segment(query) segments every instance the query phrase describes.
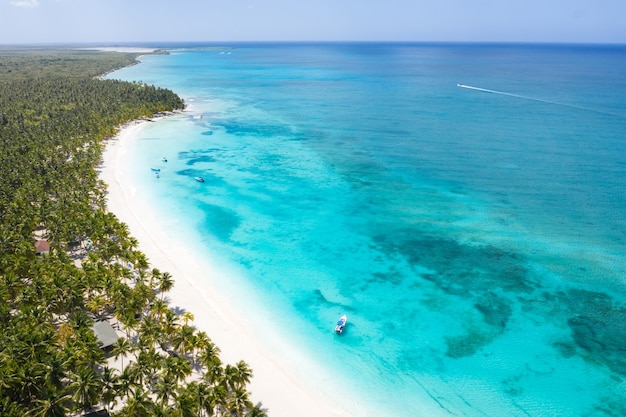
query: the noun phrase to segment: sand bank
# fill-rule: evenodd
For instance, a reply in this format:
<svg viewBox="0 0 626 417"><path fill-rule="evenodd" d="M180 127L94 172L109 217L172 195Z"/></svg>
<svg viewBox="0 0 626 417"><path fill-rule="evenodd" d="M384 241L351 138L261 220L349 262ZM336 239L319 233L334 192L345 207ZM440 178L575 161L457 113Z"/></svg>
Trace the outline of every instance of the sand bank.
<svg viewBox="0 0 626 417"><path fill-rule="evenodd" d="M162 229L153 210L136 195L131 175L124 170L129 166L126 145L135 138L140 130L147 122L137 122L124 127L116 137L110 140L104 153L101 177L108 185L108 208L122 221L127 224L131 233L139 242L139 249L146 254L152 266L172 274L176 284L169 294L170 305L189 311L195 316L194 323L199 330L204 330L222 351L221 357L224 362L233 364L242 359L253 368L254 377L249 387L254 403L262 402L271 417L345 417L352 416L321 393L308 388L295 369L300 364L291 362L270 347L270 343L259 339L259 334L252 329L245 317L240 317L231 304L216 288L212 288L206 277L212 274L210 260L198 259L189 248L189 242L178 242Z"/></svg>

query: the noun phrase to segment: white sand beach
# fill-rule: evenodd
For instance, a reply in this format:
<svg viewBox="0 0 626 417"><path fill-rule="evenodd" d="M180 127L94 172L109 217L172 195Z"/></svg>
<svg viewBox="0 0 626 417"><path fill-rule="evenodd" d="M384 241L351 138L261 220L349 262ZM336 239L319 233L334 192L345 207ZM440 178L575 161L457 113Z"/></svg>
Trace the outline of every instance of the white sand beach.
<svg viewBox="0 0 626 417"><path fill-rule="evenodd" d="M172 274L176 284L169 294L170 305L189 311L195 316L194 323L199 330L205 331L221 350L222 362L233 364L242 359L253 369L254 377L249 387L254 403L261 402L271 417L347 417L353 415L341 408L350 404L336 404L319 391L310 388L301 378L302 370L296 371L300 364L296 354L289 359L269 347L250 326L245 317L240 317L227 299L203 277L211 275L210 259L198 259L189 248L189 243L175 241L160 225L150 207L135 195L131 176L124 172L127 143L135 138L140 130L147 122L136 122L124 127L115 138L110 140L104 153L101 177L108 185L108 209L129 227L130 232L139 242L139 249L146 254L152 266Z"/></svg>

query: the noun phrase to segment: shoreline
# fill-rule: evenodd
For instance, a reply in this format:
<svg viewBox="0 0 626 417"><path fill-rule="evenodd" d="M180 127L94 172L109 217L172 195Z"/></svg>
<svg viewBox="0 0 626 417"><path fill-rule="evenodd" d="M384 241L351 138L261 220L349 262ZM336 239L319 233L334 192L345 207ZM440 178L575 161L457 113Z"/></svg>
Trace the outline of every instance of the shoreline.
<svg viewBox="0 0 626 417"><path fill-rule="evenodd" d="M252 329L245 317L240 317L231 302L212 286L206 276L215 274L216 268L210 264L210 260L199 259L185 243L177 241L161 228L155 212L136 195L131 176L125 172L128 142L134 140L149 120L138 120L122 126L115 136L107 140L102 159L99 177L108 185L107 196L107 210L113 213L128 226L131 234L139 243L139 248L147 257L151 266L173 276L175 284L168 294L169 307L191 312L194 316L193 323L197 330L204 330L221 351L220 356L223 362L233 364L240 360L245 361L253 370L253 377L248 387L253 403L260 403L271 417L290 417L296 415L304 417L350 417L353 416L319 392L313 391L300 380L297 374L278 352L269 349L269 344L259 339L259 333ZM151 118L155 121L181 113Z"/></svg>

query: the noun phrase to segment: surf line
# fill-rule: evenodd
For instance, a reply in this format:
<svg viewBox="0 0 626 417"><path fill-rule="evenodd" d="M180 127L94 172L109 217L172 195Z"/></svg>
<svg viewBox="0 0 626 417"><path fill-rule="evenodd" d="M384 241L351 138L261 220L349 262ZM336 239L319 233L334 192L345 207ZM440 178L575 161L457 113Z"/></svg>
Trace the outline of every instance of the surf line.
<svg viewBox="0 0 626 417"><path fill-rule="evenodd" d="M609 115L613 116L624 117L623 115L615 113L604 111L576 105L558 102L537 98L526 96L510 93L482 88L463 84L457 83L457 87L478 91L495 94L503 95L518 98L529 100L537 101L550 104L569 107L587 111Z"/></svg>

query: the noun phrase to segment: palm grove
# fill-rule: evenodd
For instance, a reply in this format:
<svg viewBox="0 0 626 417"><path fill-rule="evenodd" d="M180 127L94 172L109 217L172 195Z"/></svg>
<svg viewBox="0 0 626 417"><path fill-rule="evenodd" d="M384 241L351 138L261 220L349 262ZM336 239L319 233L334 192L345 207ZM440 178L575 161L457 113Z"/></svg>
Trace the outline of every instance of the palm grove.
<svg viewBox="0 0 626 417"><path fill-rule="evenodd" d="M252 372L246 363L222 364L218 349L206 333L195 330L189 313L174 312L167 304L166 292L174 285L171 275L151 267L125 225L106 209L106 185L98 179L97 171L105 140L115 134L117 127L132 120L184 108L184 102L171 91L143 84L99 79L95 76L135 62L132 54L13 49L0 51L0 283L0 416L54 416L79 415L102 408L117 416L266 416L260 405L251 403L247 387ZM93 330L94 319L110 319L120 323L121 336L108 354L102 351ZM37 238L48 241L51 247L47 256L37 256L34 247ZM121 367L107 367L107 356L121 359Z"/></svg>

